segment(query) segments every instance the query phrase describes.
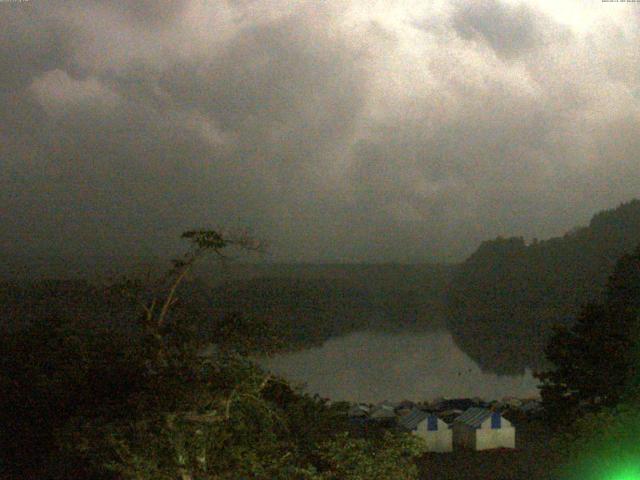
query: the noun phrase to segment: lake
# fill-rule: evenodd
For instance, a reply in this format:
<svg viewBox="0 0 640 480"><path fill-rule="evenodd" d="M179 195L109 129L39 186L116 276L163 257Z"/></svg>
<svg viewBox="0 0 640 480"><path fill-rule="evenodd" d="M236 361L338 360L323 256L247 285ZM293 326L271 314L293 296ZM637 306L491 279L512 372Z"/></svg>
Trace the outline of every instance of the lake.
<svg viewBox="0 0 640 480"><path fill-rule="evenodd" d="M459 349L447 331L438 331L425 333L398 333L358 332L328 340L322 346L295 352L281 354L258 361L263 367L295 383L304 383L306 392L335 400L378 402L383 400L398 401L405 399L419 401L437 398L479 397L485 400L500 399L508 395L523 398L540 396L536 385L540 382L527 369L523 375L511 376L483 372L472 359Z"/></svg>

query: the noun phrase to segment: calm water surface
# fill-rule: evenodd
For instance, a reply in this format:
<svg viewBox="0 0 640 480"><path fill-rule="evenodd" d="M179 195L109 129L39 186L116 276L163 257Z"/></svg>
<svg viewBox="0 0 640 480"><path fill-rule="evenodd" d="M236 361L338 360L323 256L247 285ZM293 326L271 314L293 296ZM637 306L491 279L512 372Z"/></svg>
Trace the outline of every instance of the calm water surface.
<svg viewBox="0 0 640 480"><path fill-rule="evenodd" d="M445 332L391 334L387 333L359 332L329 340L320 347L297 352L282 354L259 361L264 367L294 382L306 384L306 391L336 400L375 402L384 400L397 401L408 399L419 401L441 397L479 397L489 400L512 396L523 398L539 396L537 381L528 370L521 376L501 376L483 371L464 353L456 346L450 334Z"/></svg>

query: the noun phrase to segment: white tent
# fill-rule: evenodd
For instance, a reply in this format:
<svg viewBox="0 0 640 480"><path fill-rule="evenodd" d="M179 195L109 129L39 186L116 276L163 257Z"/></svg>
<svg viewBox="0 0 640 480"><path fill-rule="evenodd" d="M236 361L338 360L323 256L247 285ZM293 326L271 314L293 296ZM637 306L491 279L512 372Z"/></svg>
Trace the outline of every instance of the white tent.
<svg viewBox="0 0 640 480"><path fill-rule="evenodd" d="M458 447L476 450L481 450L497 448L515 448L515 429L510 422L503 417L500 413L481 408L472 407L455 419L452 426L453 436L453 443Z"/></svg>
<svg viewBox="0 0 640 480"><path fill-rule="evenodd" d="M426 443L427 451L436 452L449 452L453 450L452 437L452 432L448 425L434 414L415 409L399 420L399 425L406 430L410 431L424 439Z"/></svg>
<svg viewBox="0 0 640 480"><path fill-rule="evenodd" d="M369 416L372 420L392 420L396 417L396 413L394 409L391 405L386 404L382 403L384 404L377 405L371 409Z"/></svg>
<svg viewBox="0 0 640 480"><path fill-rule="evenodd" d="M349 417L356 418L360 418L367 417L369 413L369 408L367 405L361 404L356 404L351 406L348 413Z"/></svg>
<svg viewBox="0 0 640 480"><path fill-rule="evenodd" d="M385 401L380 403L371 409L370 412L369 418L379 421L387 421L394 420L396 416L395 411L395 407L391 402Z"/></svg>

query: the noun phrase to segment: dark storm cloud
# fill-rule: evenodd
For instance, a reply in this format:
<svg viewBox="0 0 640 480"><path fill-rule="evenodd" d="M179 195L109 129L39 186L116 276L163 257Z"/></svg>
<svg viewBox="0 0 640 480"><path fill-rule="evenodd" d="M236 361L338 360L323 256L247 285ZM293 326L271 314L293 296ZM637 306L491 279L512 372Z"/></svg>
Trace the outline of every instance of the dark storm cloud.
<svg viewBox="0 0 640 480"><path fill-rule="evenodd" d="M89 4L98 5L112 10L122 15L133 19L144 24L155 25L171 21L181 14L188 5L188 0L87 0Z"/></svg>
<svg viewBox="0 0 640 480"><path fill-rule="evenodd" d="M388 128L381 132L377 140L360 146L353 181L359 196L359 204L373 206L366 218L374 218L379 225L390 225L390 219L395 219L397 229L410 225L416 240L427 239L440 250L459 241L459 236L485 238L495 231L504 231L516 225L519 229L527 227L530 217L527 207L536 204L541 192L540 188L547 180L548 172L535 153L535 149L541 145L553 123L547 114L528 105L526 117L515 107L517 103L514 98L488 98L485 110L474 110L475 114L427 132L418 123Z"/></svg>
<svg viewBox="0 0 640 480"><path fill-rule="evenodd" d="M303 135L297 132L288 141L300 138L314 147L319 143L332 142L332 136L349 133L350 117L356 116L361 98L357 91L361 80L352 66L357 56L342 44L328 40L310 30L302 18L295 16L244 31L242 36L231 42L221 54L209 56L197 64L177 64L163 73L158 84L180 105L194 108L213 117L223 130L240 131L249 123L258 121L268 128L274 125L295 126L307 121L309 127Z"/></svg>
<svg viewBox="0 0 640 480"><path fill-rule="evenodd" d="M319 179L320 153L348 135L362 99L347 48L318 36L308 36L309 30L300 17L290 17L252 29L232 40L223 52L207 54L198 65L177 61L166 69L132 65L118 71L97 72L84 78L73 78L65 70L50 70L44 74L31 74L31 91L16 99L16 111L34 110L27 133L19 140L17 130L7 135L17 144L10 148L5 144L4 156L13 158L13 177L8 177L5 192L16 212L23 204L22 215L4 232L14 239L31 235L30 241L43 250L52 239L46 232L56 231L53 241L67 253L75 244L92 245L101 252L126 241L178 236L181 230L197 225L249 226L284 245L291 235L304 235L302 223L310 220L304 206L316 200L310 195ZM33 162L27 163L18 145L26 145ZM286 232L287 238L279 239L279 232ZM33 170L47 173L38 177Z"/></svg>
<svg viewBox="0 0 640 480"><path fill-rule="evenodd" d="M531 51L544 44L550 34L568 35L569 32L535 9L522 3L514 5L498 0L482 0L471 2L459 2L457 9L452 19L453 28L463 38L467 40L476 40L485 42L502 58L511 59Z"/></svg>
<svg viewBox="0 0 640 480"><path fill-rule="evenodd" d="M6 93L25 87L34 75L66 65L69 61L70 51L73 33L65 28L59 20L45 16L42 8L35 4L26 4L18 8L4 5L0 10L0 93Z"/></svg>
<svg viewBox="0 0 640 480"><path fill-rule="evenodd" d="M640 194L637 134L640 84L634 68L640 65L640 55L632 47L637 36L618 16L582 37L559 23L552 10L504 2L457 3L437 12L410 13L404 3L389 0L374 7L367 2L289 2L281 0L217 2L87 2L0 3L0 54L3 101L0 110L0 200L8 213L0 217L0 248L8 252L63 252L134 253L163 250L184 229L200 226L249 227L271 243L274 258L293 260L419 260L457 257L469 253L481 240L501 234L545 238L585 222L592 212ZM624 39L613 51L604 40L615 31Z"/></svg>

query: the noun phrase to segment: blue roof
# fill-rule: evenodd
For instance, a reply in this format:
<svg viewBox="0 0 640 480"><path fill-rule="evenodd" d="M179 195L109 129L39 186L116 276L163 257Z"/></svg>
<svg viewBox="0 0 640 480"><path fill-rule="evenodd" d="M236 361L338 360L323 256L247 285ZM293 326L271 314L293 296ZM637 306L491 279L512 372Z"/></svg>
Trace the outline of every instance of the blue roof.
<svg viewBox="0 0 640 480"><path fill-rule="evenodd" d="M482 408L476 407L472 407L467 410L453 421L456 423L463 423L470 426L474 428L479 428L484 421L491 416L493 412L489 410Z"/></svg>
<svg viewBox="0 0 640 480"><path fill-rule="evenodd" d="M414 408L410 413L400 418L398 422L400 426L401 426L408 430L414 430L418 424L428 417L431 413Z"/></svg>
<svg viewBox="0 0 640 480"><path fill-rule="evenodd" d="M438 430L438 418L435 414L415 408L410 413L400 418L398 422L400 426L410 431L415 430L419 424L425 420L428 420L428 425L427 429L430 431L434 431Z"/></svg>

